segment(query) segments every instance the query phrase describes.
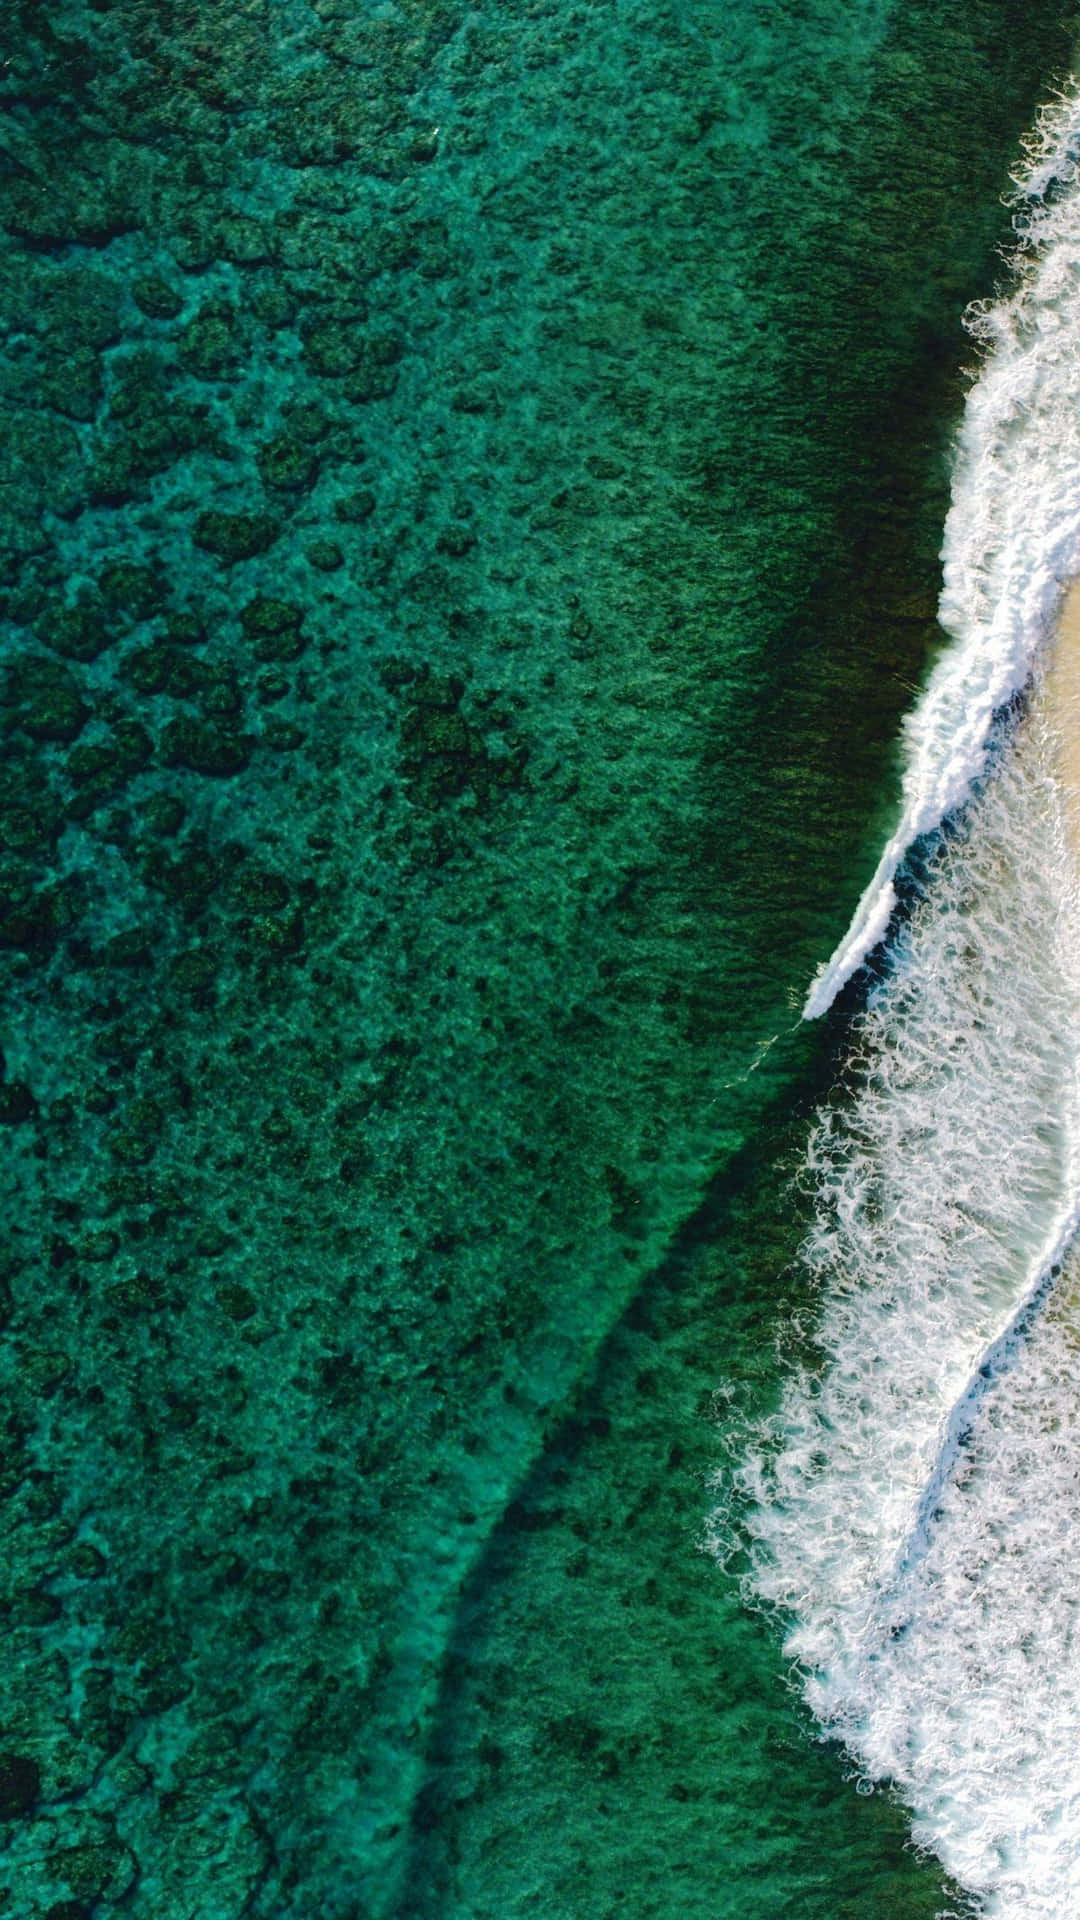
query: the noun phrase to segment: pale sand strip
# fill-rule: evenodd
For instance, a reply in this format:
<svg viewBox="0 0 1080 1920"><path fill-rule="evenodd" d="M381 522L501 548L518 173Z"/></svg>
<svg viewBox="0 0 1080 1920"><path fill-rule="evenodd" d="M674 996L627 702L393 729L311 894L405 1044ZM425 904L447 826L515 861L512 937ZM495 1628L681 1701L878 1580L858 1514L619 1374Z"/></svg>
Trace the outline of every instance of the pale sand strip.
<svg viewBox="0 0 1080 1920"><path fill-rule="evenodd" d="M1067 589L1058 620L1057 635L1045 678L1045 711L1056 736L1056 764L1064 791L1066 815L1074 848L1080 858L1080 580L1076 580Z"/></svg>

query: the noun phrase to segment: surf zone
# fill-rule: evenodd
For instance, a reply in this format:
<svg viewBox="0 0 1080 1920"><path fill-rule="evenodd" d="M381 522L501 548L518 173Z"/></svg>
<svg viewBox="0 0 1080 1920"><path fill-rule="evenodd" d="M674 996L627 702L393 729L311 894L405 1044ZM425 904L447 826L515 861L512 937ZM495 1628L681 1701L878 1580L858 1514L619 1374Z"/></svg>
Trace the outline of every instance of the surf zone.
<svg viewBox="0 0 1080 1920"><path fill-rule="evenodd" d="M902 813L846 935L807 996L806 1017L820 1015L883 939L883 962L852 1021L839 1085L811 1127L799 1180L810 1218L802 1253L804 1313L786 1335L782 1389L773 1411L742 1436L716 1535L748 1554L747 1597L776 1611L806 1702L823 1732L842 1741L866 1786L891 1782L908 1801L915 1841L935 1853L983 1914L1003 1920L1060 1920L1080 1905L1080 920L1080 619L1060 621L1065 586L1080 570L1080 104L1070 93L1040 116L1014 183L1017 249L1009 292L970 317L982 351L959 438L944 546L940 619L950 640L905 727ZM920 859L904 868L911 906L894 916L897 876L917 841Z"/></svg>

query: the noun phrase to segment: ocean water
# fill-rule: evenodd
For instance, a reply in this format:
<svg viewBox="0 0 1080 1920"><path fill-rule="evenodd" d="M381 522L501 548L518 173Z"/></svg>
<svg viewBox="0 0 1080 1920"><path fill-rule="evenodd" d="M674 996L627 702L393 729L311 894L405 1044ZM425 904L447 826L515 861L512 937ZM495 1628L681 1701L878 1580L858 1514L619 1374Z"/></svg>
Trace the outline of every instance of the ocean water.
<svg viewBox="0 0 1080 1920"><path fill-rule="evenodd" d="M1062 773L1062 731L1073 723L1048 666L1061 585L1077 568L1080 495L1074 420L1079 103L1068 91L1041 116L1017 179L1019 245L1012 288L971 318L987 355L966 406L945 533L942 619L953 634L909 723L902 818L852 928L809 1002L814 1012L867 940L897 852L921 828L951 821L925 848L883 970L854 1025L841 1102L829 1101L812 1127L802 1175L813 1213L802 1257L819 1290L819 1307L791 1331L791 1368L779 1405L734 1472L751 1553L750 1588L790 1616L786 1645L818 1721L841 1738L870 1781L895 1782L913 1809L915 1838L933 1849L988 1914L1031 1920L1070 1911L1078 1889L1074 1580L1078 1539L1075 1453L1076 1231L1080 1215L1080 1002L1077 841ZM992 725L1022 684L1026 700Z"/></svg>
<svg viewBox="0 0 1080 1920"><path fill-rule="evenodd" d="M896 741L936 657L956 658L1024 543L1021 521L998 557L961 516L979 460L963 415L970 301L1014 341L1023 404L1067 450L1068 280L1003 301L1010 169L1074 55L1078 19L1046 5L677 3L226 0L12 0L3 17L0 153L0 982L2 1053L0 1908L27 1920L462 1920L497 1914L901 1920L967 1910L992 1887L1001 1811L964 1826L945 1749L905 1760L906 1667L880 1683L881 1749L862 1753L847 1642L889 1549L897 1608L940 1606L958 1563L919 1486L950 1510L963 1454L978 1516L958 1531L976 1558L1067 1374L1069 1288L1012 1340L1014 1259L1033 1277L1069 1194L1068 986L1048 746L1033 702L985 746L991 711L1019 687L1071 549L1053 493L1039 499L1040 578L1025 578L956 766L933 754L953 720ZM888 1543L866 1538L860 1578L801 1619L821 1693L800 1697L780 1622L818 1491L805 1474L803 1381L873 1329L828 1302L850 1127L882 1165L895 1115L869 1065L930 1012L917 969L971 1005L954 1046L971 1071L937 1102L942 1156L988 1075L1000 1073L990 1189L944 1225L965 1314L925 1391ZM812 1022L799 1009L869 886L875 932L896 889L906 914L891 946ZM993 925L971 908L970 951L942 928L993 876L1022 926L1030 993L999 1005L994 1054L976 1011L1000 993ZM934 1479L933 1423L1004 1328L1010 1391L978 1388ZM1070 1527L1067 1459L1022 1574L1039 1591ZM1000 501L1017 503L1039 474L1019 437L1000 475ZM730 1557L713 1556L708 1488L725 1461ZM874 1482L840 1452L819 1499ZM1052 1026L1063 1043L1034 1080L1017 1062ZM911 1633L931 1715L945 1683ZM1033 1753L1032 1802L1068 1826ZM971 786L975 798L938 842L924 831ZM975 1619L956 1638L959 1666L986 1659ZM852 1429L872 1449L890 1390ZM1049 203L1067 219L1069 153Z"/></svg>
<svg viewBox="0 0 1080 1920"><path fill-rule="evenodd" d="M944 533L940 623L952 642L937 661L924 694L905 722L901 813L842 944L820 971L805 1002L806 1017L819 1017L886 931L897 898L892 883L905 852L966 800L984 764L993 719L1028 682L1034 658L1055 616L1064 582L1074 577L1080 558L1080 518L1075 505L1080 477L1071 371L1077 320L1074 268L1077 214L1074 199L1078 133L1075 99L1067 89L1040 111L1012 176L1016 249L1012 264L1016 283L1002 298L972 303L967 327L987 358L969 397L954 463L953 497Z"/></svg>
<svg viewBox="0 0 1080 1920"><path fill-rule="evenodd" d="M867 1115L844 1083L805 1147L804 1123L791 1114L784 1039L759 1067L779 1093L745 1162L734 1168L614 1336L583 1404L520 1495L462 1607L414 1857L407 1911L484 1913L553 1903L567 1910L729 1913L967 1913L984 1886L962 1846L947 1846L891 1753L868 1761L851 1727L867 1710L857 1699L846 1721L813 1679L804 1692L818 1725L849 1737L844 1747L817 1750L751 1622L704 1571L698 1585L684 1574L689 1481L706 1465L699 1440L707 1380L718 1390L712 1411L726 1439L753 1570L737 1591L795 1615L786 1653L817 1673L807 1598L816 1553L839 1586L857 1585L858 1549L886 1555L889 1576L928 1523L945 1463L938 1435L983 1365L1012 1350L1018 1310L1059 1259L1074 1217L1075 986L1070 984L1070 885L1048 740L1036 731L1012 766L1016 713L990 725L1026 680L1069 562L1074 493L1067 461L1046 476L1046 448L1070 445L1069 389L1030 376L1015 412L1047 385L1039 446L1022 439L996 485L1014 540L1005 559L991 547L980 513L1004 530L994 500L970 499L987 446L967 412L954 471L942 625L952 641L907 729L898 808L915 808L898 834L883 808L881 839L895 841L869 895L874 905L910 843L959 805L988 764L1008 766L978 814L902 873L908 916L892 958L909 998L864 1015L848 1076L873 1075ZM844 1230L851 1186L876 1227L875 1266L860 1249L866 1309L857 1366L837 1351L834 1399L826 1401L822 1356L842 1347L852 1309L837 1283L836 1332L820 1325L822 1272L837 1260L823 1224L802 1263L794 1257L807 1210L835 1208ZM778 1324L783 1367L797 1369L759 1443L749 1443L731 1402L770 1403ZM978 1684L957 1658L959 1633L927 1677L926 1712L956 1713L953 1688ZM969 575L994 605L1009 557L1016 568L1014 626L987 645ZM734 1585L739 1534L729 1510L714 1542ZM891 1158L892 1188L862 1193L871 1148ZM850 972L850 932L817 1007L820 1012ZM933 1122L938 1131L932 1174L911 1172ZM1059 145L1057 121L1033 136L1040 154ZM860 1657L867 1641L863 1616L844 1623ZM956 1069L972 1027L978 1037L966 1076ZM952 1421L952 1450L967 1444L967 1414ZM1008 1783L1018 1742L993 1762ZM870 947L857 908L853 931L860 959ZM1040 307L1029 332L1043 338L1054 320ZM1070 361L1067 324L1057 336L1056 365ZM996 304L981 330L1001 328L1008 309ZM924 884L934 904L919 917L912 902ZM993 882L993 904L977 918L979 892ZM1039 502L1046 530L1021 523ZM811 1494L831 1445L820 1504ZM996 1697L979 1733L990 1744ZM937 1289L926 1314L915 1289Z"/></svg>

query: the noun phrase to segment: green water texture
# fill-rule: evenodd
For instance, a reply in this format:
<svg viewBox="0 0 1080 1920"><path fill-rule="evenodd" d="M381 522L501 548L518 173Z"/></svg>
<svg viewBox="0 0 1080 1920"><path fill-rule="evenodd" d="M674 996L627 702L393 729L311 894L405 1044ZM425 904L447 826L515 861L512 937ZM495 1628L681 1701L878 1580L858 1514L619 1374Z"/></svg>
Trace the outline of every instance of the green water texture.
<svg viewBox="0 0 1080 1920"><path fill-rule="evenodd" d="M2 1055L0 1907L21 1920L512 1920L909 1920L963 1910L886 1790L862 1794L788 1688L776 1625L743 1609L737 1575L700 1549L727 1433L776 1392L775 1330L801 1300L791 1171L845 1029L797 1024L804 987L847 923L895 803L897 726L941 638L934 621L950 442L964 394L963 306L994 291L1010 227L1000 196L1035 107L1070 67L1078 17L1031 1L533 0L252 0L10 0L0 24L0 728L0 980Z"/></svg>

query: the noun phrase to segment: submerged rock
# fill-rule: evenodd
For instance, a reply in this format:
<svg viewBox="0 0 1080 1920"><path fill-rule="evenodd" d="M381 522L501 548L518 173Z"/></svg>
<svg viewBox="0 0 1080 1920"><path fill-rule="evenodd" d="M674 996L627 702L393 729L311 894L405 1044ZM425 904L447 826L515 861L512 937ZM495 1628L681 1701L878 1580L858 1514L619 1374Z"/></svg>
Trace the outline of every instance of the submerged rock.
<svg viewBox="0 0 1080 1920"><path fill-rule="evenodd" d="M36 1760L29 1756L11 1752L2 1752L0 1756L0 1818L8 1819L28 1813L40 1798L42 1787L41 1770Z"/></svg>
<svg viewBox="0 0 1080 1920"><path fill-rule="evenodd" d="M268 514L210 510L199 515L194 526L194 539L197 546L229 566L264 553L273 545L280 532L279 524Z"/></svg>
<svg viewBox="0 0 1080 1920"><path fill-rule="evenodd" d="M12 707L14 720L32 739L48 742L69 743L77 738L87 720L89 711L82 698L80 684L70 672L44 656L28 657L11 670L4 695Z"/></svg>
<svg viewBox="0 0 1080 1920"><path fill-rule="evenodd" d="M190 719L177 719L165 728L162 738L164 760L167 766L183 768L195 773L223 778L242 772L249 764L253 742L240 730L224 725Z"/></svg>

